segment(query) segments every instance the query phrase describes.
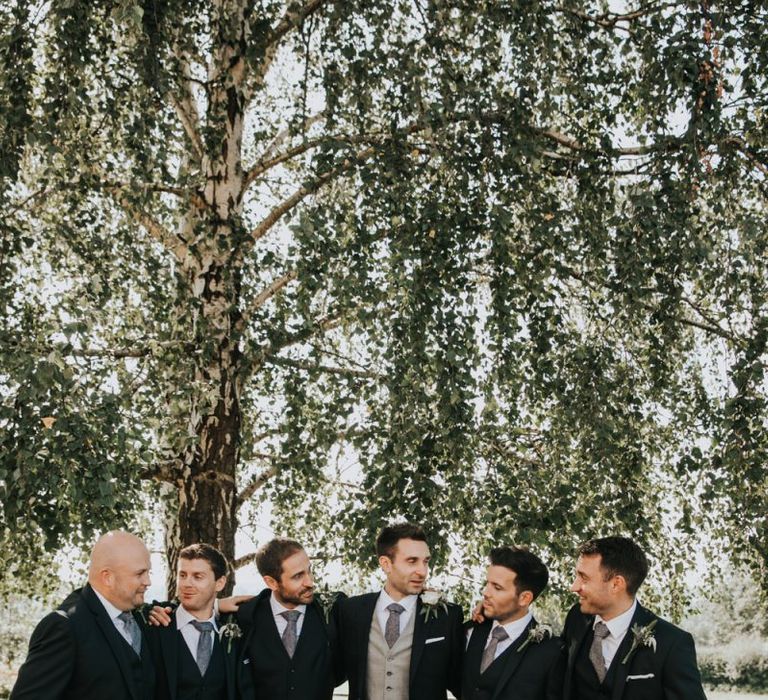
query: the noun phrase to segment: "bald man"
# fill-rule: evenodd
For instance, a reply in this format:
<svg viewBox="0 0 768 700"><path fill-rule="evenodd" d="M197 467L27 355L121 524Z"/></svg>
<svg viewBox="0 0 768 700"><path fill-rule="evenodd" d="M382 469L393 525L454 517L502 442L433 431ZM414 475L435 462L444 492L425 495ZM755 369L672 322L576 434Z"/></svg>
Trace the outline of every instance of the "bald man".
<svg viewBox="0 0 768 700"><path fill-rule="evenodd" d="M144 594L150 584L150 559L148 550L140 539L126 532L114 531L100 537L92 550L87 586L73 592L56 611L46 616L37 626L31 638L27 659L21 668L10 698L16 700L152 700L155 689L155 675L150 655L141 630L141 618L132 611L144 602Z"/></svg>

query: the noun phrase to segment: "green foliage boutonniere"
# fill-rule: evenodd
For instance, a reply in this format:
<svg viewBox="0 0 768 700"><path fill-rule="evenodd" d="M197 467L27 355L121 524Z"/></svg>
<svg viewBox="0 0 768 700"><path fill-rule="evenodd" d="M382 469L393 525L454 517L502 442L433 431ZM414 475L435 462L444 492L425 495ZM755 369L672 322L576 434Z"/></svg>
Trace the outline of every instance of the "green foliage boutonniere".
<svg viewBox="0 0 768 700"><path fill-rule="evenodd" d="M420 596L422 605L421 610L425 623L432 617L437 617L441 609L447 613L448 608L446 599L443 592L435 589L425 589Z"/></svg>
<svg viewBox="0 0 768 700"><path fill-rule="evenodd" d="M227 653L231 653L232 645L235 639L242 637L242 632L230 613L227 617L227 622L219 627L219 637L222 644L226 641L227 645Z"/></svg>
<svg viewBox="0 0 768 700"><path fill-rule="evenodd" d="M529 644L537 644L553 636L552 629L549 625L542 624L531 628L524 642L518 647L517 651L520 652Z"/></svg>
<svg viewBox="0 0 768 700"><path fill-rule="evenodd" d="M634 638L630 650L624 658L621 664L626 664L633 652L638 648L642 646L646 646L651 647L655 654L656 648L656 641L653 632L655 626L658 620L655 619L647 625L642 627L637 624L633 625L631 629Z"/></svg>

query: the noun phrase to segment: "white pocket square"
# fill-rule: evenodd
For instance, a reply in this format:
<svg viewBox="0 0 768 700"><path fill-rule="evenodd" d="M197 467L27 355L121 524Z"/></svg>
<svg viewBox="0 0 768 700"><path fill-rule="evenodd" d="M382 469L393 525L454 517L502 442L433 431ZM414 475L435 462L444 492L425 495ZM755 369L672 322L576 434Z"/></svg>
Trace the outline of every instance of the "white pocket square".
<svg viewBox="0 0 768 700"><path fill-rule="evenodd" d="M444 636L440 637L438 637L427 639L425 641L425 645L428 644L440 641L445 640Z"/></svg>
<svg viewBox="0 0 768 700"><path fill-rule="evenodd" d="M640 680L654 678L654 674L652 673L647 673L649 674L632 675L628 675L626 678L627 681L634 680Z"/></svg>
<svg viewBox="0 0 768 700"><path fill-rule="evenodd" d="M249 658L245 658L242 663L244 664L242 665L246 665L250 663L250 659Z"/></svg>

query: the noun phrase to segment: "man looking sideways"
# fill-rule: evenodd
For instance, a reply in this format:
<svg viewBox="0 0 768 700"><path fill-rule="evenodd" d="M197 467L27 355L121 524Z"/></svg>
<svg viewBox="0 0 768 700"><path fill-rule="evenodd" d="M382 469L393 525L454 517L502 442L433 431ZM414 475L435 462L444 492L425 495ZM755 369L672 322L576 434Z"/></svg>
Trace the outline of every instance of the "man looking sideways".
<svg viewBox="0 0 768 700"><path fill-rule="evenodd" d="M484 622L470 626L462 676L462 700L558 700L561 695L565 661L559 639L554 639L547 628L539 626L528 608L545 588L548 581L548 570L539 558L527 550L509 546L491 549L482 604Z"/></svg>
<svg viewBox="0 0 768 700"><path fill-rule="evenodd" d="M230 700L252 698L250 678L237 662L239 646L238 639L221 637L221 629L214 615L214 601L227 582L227 562L221 552L209 544L201 543L187 546L179 552L177 576L177 596L180 602L168 627L155 627L148 633L158 672L156 700Z"/></svg>
<svg viewBox="0 0 768 700"><path fill-rule="evenodd" d="M429 571L430 553L423 530L416 525L403 523L383 528L376 541L376 550L385 579L382 591L349 598L340 603L338 628L340 662L349 681L349 700L445 700L447 689L459 694L463 638L461 609L452 604L426 605L421 598Z"/></svg>
<svg viewBox="0 0 768 700"><path fill-rule="evenodd" d="M696 660L694 643L690 634L653 614L636 601L636 593L648 573L648 562L641 548L628 537L606 537L587 541L579 548L574 581L571 590L579 596L579 602L568 612L563 633L568 659L563 695L564 700L597 700L608 696L613 700L705 700Z"/></svg>
<svg viewBox="0 0 768 700"><path fill-rule="evenodd" d="M315 584L308 555L299 542L285 538L277 538L268 542L259 549L256 556L257 567L267 587L261 594L238 607L237 619L244 631L244 649L248 656L256 698L274 700L330 700L334 687L341 679L335 677L332 659L332 632L335 609L324 610L315 597Z"/></svg>
<svg viewBox="0 0 768 700"><path fill-rule="evenodd" d="M150 584L150 555L144 543L132 534L114 530L99 538L92 550L87 585L73 592L56 611L46 616L37 626L32 635L27 658L20 670L10 697L16 700L153 700L155 672L142 629L141 618L131 611L144 602L144 595Z"/></svg>

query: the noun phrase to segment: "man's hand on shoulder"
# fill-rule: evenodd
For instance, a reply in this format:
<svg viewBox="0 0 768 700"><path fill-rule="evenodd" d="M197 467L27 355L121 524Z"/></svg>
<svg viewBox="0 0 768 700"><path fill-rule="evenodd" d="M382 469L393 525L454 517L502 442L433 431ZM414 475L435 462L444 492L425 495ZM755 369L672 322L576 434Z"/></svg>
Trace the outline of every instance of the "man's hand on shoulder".
<svg viewBox="0 0 768 700"><path fill-rule="evenodd" d="M162 607L158 605L154 605L148 613L149 624L156 627L167 627L170 623L174 609L170 606Z"/></svg>
<svg viewBox="0 0 768 700"><path fill-rule="evenodd" d="M251 595L239 595L237 596L231 596L218 599L217 604L219 614L234 613L238 611L240 604L249 601L255 597Z"/></svg>

